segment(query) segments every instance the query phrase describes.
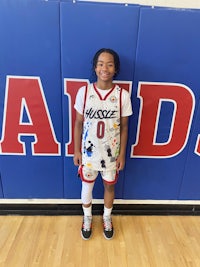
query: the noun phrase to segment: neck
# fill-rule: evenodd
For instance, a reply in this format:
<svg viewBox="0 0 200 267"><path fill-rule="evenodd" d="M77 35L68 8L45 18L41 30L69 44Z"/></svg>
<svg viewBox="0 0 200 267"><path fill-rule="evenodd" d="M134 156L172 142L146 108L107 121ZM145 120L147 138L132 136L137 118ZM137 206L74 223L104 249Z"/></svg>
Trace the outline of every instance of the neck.
<svg viewBox="0 0 200 267"><path fill-rule="evenodd" d="M107 90L113 87L113 85L112 81L110 82L111 81L107 82L97 81L96 83L96 87L103 90Z"/></svg>

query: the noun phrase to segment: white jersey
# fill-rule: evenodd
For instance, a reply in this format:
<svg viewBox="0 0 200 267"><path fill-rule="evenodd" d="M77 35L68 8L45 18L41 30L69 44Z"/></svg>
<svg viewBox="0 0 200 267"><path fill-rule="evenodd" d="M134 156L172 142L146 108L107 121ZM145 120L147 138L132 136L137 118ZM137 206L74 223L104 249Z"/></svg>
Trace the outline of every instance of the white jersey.
<svg viewBox="0 0 200 267"><path fill-rule="evenodd" d="M103 96L102 96L94 84L90 84L85 91L84 97L82 97L83 105L82 109L84 117L83 133L82 138L82 161L83 165L89 168L100 171L107 170L112 170L116 169L116 159L119 154L120 144L120 119L122 115L122 92L126 90L120 88L118 85L114 85L110 90L100 90L105 92ZM132 109L129 108L127 115L128 116L132 114ZM75 104L75 108L79 111L77 107L78 99ZM131 98L128 96L129 100Z"/></svg>
<svg viewBox="0 0 200 267"><path fill-rule="evenodd" d="M130 96L128 91L124 89L123 91L122 89L122 99L121 116L124 117L132 115L132 107L130 99ZM84 86L80 88L77 94L75 104L74 106L76 110L77 111L82 115L83 115L83 111L85 102L84 103L85 95L86 86ZM107 94L109 90L104 90L97 88L95 89L98 91L102 98L104 98L106 94Z"/></svg>

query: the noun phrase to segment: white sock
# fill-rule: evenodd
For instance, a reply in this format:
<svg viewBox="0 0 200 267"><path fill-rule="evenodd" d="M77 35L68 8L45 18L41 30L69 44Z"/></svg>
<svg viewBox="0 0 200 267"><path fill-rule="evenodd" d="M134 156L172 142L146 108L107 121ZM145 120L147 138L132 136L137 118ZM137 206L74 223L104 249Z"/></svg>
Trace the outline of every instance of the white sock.
<svg viewBox="0 0 200 267"><path fill-rule="evenodd" d="M82 206L83 210L84 216L92 216L92 204L90 207L86 207Z"/></svg>
<svg viewBox="0 0 200 267"><path fill-rule="evenodd" d="M113 208L106 208L104 205L104 212L103 217L106 216L111 216L111 213Z"/></svg>

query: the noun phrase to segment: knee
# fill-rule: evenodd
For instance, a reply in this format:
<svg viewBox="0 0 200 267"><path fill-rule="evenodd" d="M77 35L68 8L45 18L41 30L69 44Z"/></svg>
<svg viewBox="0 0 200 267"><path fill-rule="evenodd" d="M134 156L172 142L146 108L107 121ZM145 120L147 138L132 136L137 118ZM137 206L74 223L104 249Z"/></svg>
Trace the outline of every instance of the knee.
<svg viewBox="0 0 200 267"><path fill-rule="evenodd" d="M86 206L90 206L92 201L92 194L94 183L90 183L82 182L82 190L81 195L82 203Z"/></svg>
<svg viewBox="0 0 200 267"><path fill-rule="evenodd" d="M114 192L114 185L109 184L105 183L104 182L104 187L106 191L112 193L110 192Z"/></svg>

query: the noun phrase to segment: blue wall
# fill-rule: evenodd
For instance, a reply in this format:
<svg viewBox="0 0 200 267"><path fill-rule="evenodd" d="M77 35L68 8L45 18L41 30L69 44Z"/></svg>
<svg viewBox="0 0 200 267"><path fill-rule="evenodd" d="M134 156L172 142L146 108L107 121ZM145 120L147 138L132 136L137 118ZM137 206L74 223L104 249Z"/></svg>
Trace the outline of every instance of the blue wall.
<svg viewBox="0 0 200 267"><path fill-rule="evenodd" d="M91 80L91 61L94 53L101 47L111 47L119 53L121 60L121 71L116 82L124 85L130 91L134 112L129 121L129 136L125 169L120 174L120 178L116 188L116 198L127 199L168 199L182 200L187 199L200 200L199 160L198 137L200 132L199 121L200 117L199 104L199 84L200 40L198 36L198 26L200 22L200 10L189 10L145 7L147 6L64 1L0 0L0 110L1 132L0 159L0 198L60 198L73 199L80 198L81 183L77 176L77 169L73 164L73 128L74 116L73 103L78 88ZM97 179L94 191L94 198L103 198L103 190L101 179Z"/></svg>

